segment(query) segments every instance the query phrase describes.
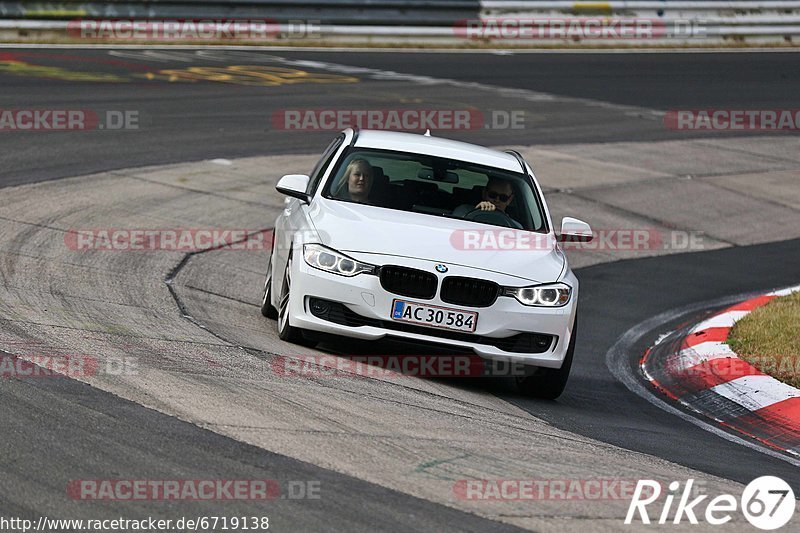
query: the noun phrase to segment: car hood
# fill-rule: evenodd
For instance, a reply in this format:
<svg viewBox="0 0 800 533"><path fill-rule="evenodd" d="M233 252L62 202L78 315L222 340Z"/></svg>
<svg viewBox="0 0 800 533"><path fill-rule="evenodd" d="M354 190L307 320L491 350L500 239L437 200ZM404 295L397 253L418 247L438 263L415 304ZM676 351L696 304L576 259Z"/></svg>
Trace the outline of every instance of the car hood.
<svg viewBox="0 0 800 533"><path fill-rule="evenodd" d="M557 246L553 234L545 234L493 226L461 220L332 200L322 199L314 204L309 214L323 244L340 251L354 253L361 257L365 254L406 257L469 267L513 276L535 282L552 282L558 279L564 270L565 258Z"/></svg>

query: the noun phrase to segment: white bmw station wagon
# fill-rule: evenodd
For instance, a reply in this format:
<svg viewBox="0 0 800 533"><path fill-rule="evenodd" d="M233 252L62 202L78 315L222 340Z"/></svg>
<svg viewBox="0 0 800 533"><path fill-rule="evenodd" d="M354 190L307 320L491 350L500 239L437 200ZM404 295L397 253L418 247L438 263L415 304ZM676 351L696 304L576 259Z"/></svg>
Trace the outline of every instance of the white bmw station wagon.
<svg viewBox="0 0 800 533"><path fill-rule="evenodd" d="M319 333L369 340L390 337L466 350L483 358L523 363L526 370L516 381L523 393L544 398L559 397L567 382L575 348L578 281L570 269L560 240L589 241L593 236L588 224L566 216L557 234L534 171L520 155L426 135L380 131L346 129L333 140L310 175L286 174L276 186L288 199L275 224L274 241L264 287L261 309L263 315L277 320L280 339L303 344L311 343Z"/></svg>

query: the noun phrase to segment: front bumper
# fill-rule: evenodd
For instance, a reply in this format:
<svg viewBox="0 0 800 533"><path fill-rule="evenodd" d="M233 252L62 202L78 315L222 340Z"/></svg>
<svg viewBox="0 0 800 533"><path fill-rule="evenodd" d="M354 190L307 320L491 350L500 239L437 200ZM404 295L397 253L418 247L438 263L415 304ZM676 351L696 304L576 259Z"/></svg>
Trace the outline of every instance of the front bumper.
<svg viewBox="0 0 800 533"><path fill-rule="evenodd" d="M570 302L562 308L526 307L512 297L500 296L492 306L479 308L460 306L441 301L438 294L431 300L410 298L387 292L376 275L362 274L350 278L329 273L310 267L300 257L293 264L290 325L308 330L367 340L378 340L386 337L442 345L458 349L465 349L485 358L548 368L560 368L567 353L577 306L578 282L569 269L562 280L573 288ZM400 330L371 325L353 327L326 320L311 313L308 302L313 298L338 302L369 323L389 322L393 300L399 299L479 313L476 330L471 334L457 335L458 339L439 336L439 329L422 326ZM552 336L554 340L546 350L536 353L521 353L517 351L507 351L490 344L491 339L508 338L522 333L531 333ZM489 276L487 272L459 266L451 266L447 275L491 279L503 285L523 285L519 280L500 275ZM404 259L401 265L431 272L434 262ZM437 274L440 284L444 275Z"/></svg>

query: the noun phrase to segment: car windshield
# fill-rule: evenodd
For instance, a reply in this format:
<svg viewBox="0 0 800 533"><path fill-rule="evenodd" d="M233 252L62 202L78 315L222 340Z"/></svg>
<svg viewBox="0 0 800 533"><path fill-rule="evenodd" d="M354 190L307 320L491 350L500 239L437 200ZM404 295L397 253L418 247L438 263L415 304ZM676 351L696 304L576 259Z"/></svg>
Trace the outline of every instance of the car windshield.
<svg viewBox="0 0 800 533"><path fill-rule="evenodd" d="M369 149L352 150L340 163L326 184L323 196L330 199L368 204L385 208L474 221L491 225L536 231L546 231L546 226L538 196L525 175L466 162L424 155Z"/></svg>

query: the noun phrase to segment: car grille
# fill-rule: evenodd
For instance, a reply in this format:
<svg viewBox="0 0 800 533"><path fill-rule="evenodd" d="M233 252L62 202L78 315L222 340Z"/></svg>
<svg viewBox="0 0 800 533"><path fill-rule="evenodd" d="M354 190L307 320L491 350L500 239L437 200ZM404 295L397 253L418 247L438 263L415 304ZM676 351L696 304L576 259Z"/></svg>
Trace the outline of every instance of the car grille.
<svg viewBox="0 0 800 533"><path fill-rule="evenodd" d="M415 298L430 299L434 297L436 293L438 281L434 274L420 270L391 265L380 267L380 281L383 288L389 292L396 294Z"/></svg>
<svg viewBox="0 0 800 533"><path fill-rule="evenodd" d="M401 322L363 317L341 303L312 298L310 308L312 314L324 320L351 327L370 326L385 329L405 332L492 346L504 351L514 353L542 353L548 351L558 339L550 335L535 333L520 333L506 338L497 338L402 323Z"/></svg>
<svg viewBox="0 0 800 533"><path fill-rule="evenodd" d="M498 296L500 288L498 284L490 281L478 279L462 277L448 277L443 281L440 296L441 300L445 302L457 305L476 307L487 307L493 305Z"/></svg>

